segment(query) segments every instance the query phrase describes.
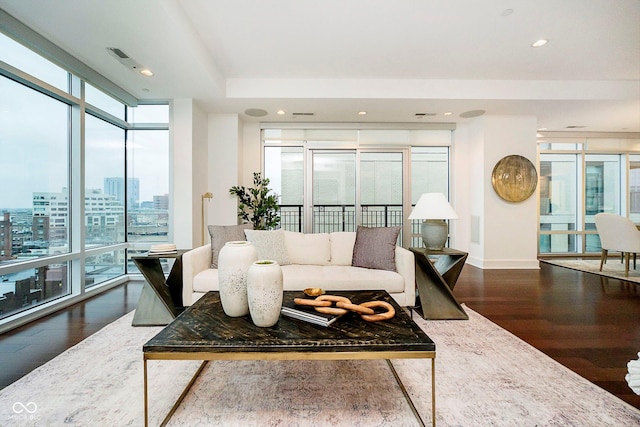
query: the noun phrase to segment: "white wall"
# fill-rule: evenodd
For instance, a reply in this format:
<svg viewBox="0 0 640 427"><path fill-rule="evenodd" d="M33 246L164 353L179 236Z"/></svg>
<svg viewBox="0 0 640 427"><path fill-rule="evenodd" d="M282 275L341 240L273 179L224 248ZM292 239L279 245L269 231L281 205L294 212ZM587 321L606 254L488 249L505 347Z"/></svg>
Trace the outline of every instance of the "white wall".
<svg viewBox="0 0 640 427"><path fill-rule="evenodd" d="M237 224L237 200L229 194L229 189L233 186L239 184L242 174L242 145L240 121L238 114L209 114L208 119L208 166L209 170L208 179L208 187L214 197L209 204L206 221L206 225L232 225Z"/></svg>
<svg viewBox="0 0 640 427"><path fill-rule="evenodd" d="M194 125L193 140L193 170L192 174L193 184L193 196L192 205L194 222L193 225L194 235L192 247L200 246L202 242L208 240L202 238L207 234L206 223L203 231L202 214L202 195L209 191L207 179L200 178L207 176L209 172L207 160L208 152L208 132L207 113L196 106L193 110L193 121Z"/></svg>
<svg viewBox="0 0 640 427"><path fill-rule="evenodd" d="M170 159L171 182L170 201L170 213L173 220L169 238L174 243L180 248L192 248L200 245L200 220L199 195L202 190L198 177L207 173L206 163L198 161L206 150L206 136L207 132L206 115L191 99L175 99L172 104L171 112L170 147L171 154Z"/></svg>
<svg viewBox="0 0 640 427"><path fill-rule="evenodd" d="M537 192L524 202L514 203L504 201L494 191L491 182L491 174L496 163L505 156L516 154L527 158L536 165L537 148L536 141L537 120L532 116L483 116L469 122L456 131L455 150L468 149L467 164L461 162L454 165L454 173L462 179L468 179L469 235L469 263L482 268L538 268L537 251Z"/></svg>
<svg viewBox="0 0 640 427"><path fill-rule="evenodd" d="M261 141L260 124L255 122L245 123L242 128L243 144L243 154L242 152L243 167L241 185L252 186L253 178L253 172L262 172L262 160Z"/></svg>
<svg viewBox="0 0 640 427"><path fill-rule="evenodd" d="M450 152L450 162L451 168L450 180L451 204L458 216L458 220L449 220L450 239L449 243L450 247L467 252L469 252L470 240L470 205L468 201L470 194L471 172L467 166L473 158L468 142L468 127L462 127L455 130L452 134L453 141Z"/></svg>
<svg viewBox="0 0 640 427"><path fill-rule="evenodd" d="M169 143L171 154L169 158L171 175L170 179L171 187L169 203L171 215L173 219L169 232L169 240L176 244L179 248L192 248L197 240L195 237L197 232L192 225L196 214L194 210L194 201L193 156L196 145L194 135L198 133L199 127L194 122L195 107L192 99L175 99L172 104L171 113L171 126L169 136Z"/></svg>

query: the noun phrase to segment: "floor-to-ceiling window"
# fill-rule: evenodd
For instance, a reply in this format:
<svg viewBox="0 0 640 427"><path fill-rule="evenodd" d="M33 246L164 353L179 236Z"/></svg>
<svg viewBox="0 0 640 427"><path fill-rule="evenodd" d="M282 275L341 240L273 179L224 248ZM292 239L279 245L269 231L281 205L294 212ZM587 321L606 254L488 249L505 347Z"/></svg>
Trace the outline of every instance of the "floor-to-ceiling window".
<svg viewBox="0 0 640 427"><path fill-rule="evenodd" d="M381 130L374 127L361 129L344 128L334 129L327 125L319 128L265 128L262 133L265 176L271 180L270 186L281 199L281 226L287 230L310 232L354 231L358 225L373 227L382 226L402 226L401 241L404 246L421 246L419 221L403 222L422 193L438 191L449 197L449 149L452 131L416 128Z"/></svg>
<svg viewBox="0 0 640 427"><path fill-rule="evenodd" d="M80 77L55 64L19 43L20 37L28 37L31 46L37 46L41 37L18 24L9 22L6 28L9 34L21 34L14 39L0 32L0 177L3 189L0 193L0 329L8 327L24 316L72 297L80 297L91 289L98 290L125 279L129 241L135 241L138 248L147 248L154 241L168 241L168 152L169 105L135 105L138 101L129 96L130 105L111 93L125 93L111 83L105 91L100 87L104 78L95 74L97 83L88 83L87 75ZM152 237L132 235L141 230Z"/></svg>
<svg viewBox="0 0 640 427"><path fill-rule="evenodd" d="M633 139L576 137L542 137L539 143L539 168L540 172L539 187L540 196L539 211L539 254L587 254L600 252L600 242L595 225L594 217L597 213L604 212L627 216L636 222L640 222L640 207L637 200L640 181L638 170L640 157L637 153L639 140Z"/></svg>

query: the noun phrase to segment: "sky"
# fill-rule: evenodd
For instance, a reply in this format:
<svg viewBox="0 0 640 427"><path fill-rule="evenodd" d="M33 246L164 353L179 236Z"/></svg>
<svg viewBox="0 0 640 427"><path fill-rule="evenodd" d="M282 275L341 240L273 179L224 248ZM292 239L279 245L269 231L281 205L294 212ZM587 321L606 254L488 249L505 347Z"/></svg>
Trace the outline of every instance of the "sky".
<svg viewBox="0 0 640 427"><path fill-rule="evenodd" d="M64 187L69 187L68 106L0 75L0 184L0 208L32 208L32 192L61 192ZM88 115L86 123L85 188L104 189L104 177L124 176L124 131ZM168 131L136 131L130 132L129 147L134 150L133 160L129 160L130 172L140 180L140 201L152 200L153 195L168 193L168 172L169 162ZM67 76L64 71L0 34L0 60L31 73L55 86L65 87L60 75Z"/></svg>

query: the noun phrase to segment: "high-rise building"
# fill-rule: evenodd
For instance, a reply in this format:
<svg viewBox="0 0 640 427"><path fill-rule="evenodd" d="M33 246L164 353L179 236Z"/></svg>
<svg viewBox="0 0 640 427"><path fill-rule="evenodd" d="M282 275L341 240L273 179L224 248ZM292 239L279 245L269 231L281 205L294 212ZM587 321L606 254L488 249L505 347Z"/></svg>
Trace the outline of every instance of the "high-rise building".
<svg viewBox="0 0 640 427"><path fill-rule="evenodd" d="M155 209L168 210L169 208L169 198L168 194L163 194L165 195L154 195L153 198L153 208Z"/></svg>
<svg viewBox="0 0 640 427"><path fill-rule="evenodd" d="M48 192L33 192L33 223L32 232L34 241L60 242L68 239L69 206L67 188L63 188L62 192L58 193ZM120 232L120 228L124 227L124 206L116 200L115 196L103 193L101 189L85 189L85 211L86 239L108 239L107 235ZM116 241L121 240L114 237Z"/></svg>
<svg viewBox="0 0 640 427"><path fill-rule="evenodd" d="M113 196L123 205L125 200L125 191L128 195L127 200L128 207L131 209L139 208L140 192L139 178L127 178L127 187L125 190L124 177L108 177L104 179L104 193Z"/></svg>
<svg viewBox="0 0 640 427"><path fill-rule="evenodd" d="M33 240L56 241L67 241L67 236L69 211L68 192L68 188L63 188L61 192L57 193L49 192L33 192Z"/></svg>
<svg viewBox="0 0 640 427"><path fill-rule="evenodd" d="M12 256L12 227L9 212L4 212L3 217L0 221L0 261L10 259Z"/></svg>

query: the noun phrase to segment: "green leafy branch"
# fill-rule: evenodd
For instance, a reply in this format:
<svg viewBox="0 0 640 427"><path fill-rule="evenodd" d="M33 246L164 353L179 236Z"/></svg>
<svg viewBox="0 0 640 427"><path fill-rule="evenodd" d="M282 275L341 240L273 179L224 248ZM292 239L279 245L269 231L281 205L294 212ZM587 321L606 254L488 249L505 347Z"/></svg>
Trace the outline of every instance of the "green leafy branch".
<svg viewBox="0 0 640 427"><path fill-rule="evenodd" d="M229 193L238 197L238 217L247 222L251 222L256 230L272 229L278 226L280 220L278 198L277 194L269 194L270 190L268 186L270 182L268 178L262 178L260 173L254 171L253 178L254 187L248 188L244 186L234 186L229 189Z"/></svg>

